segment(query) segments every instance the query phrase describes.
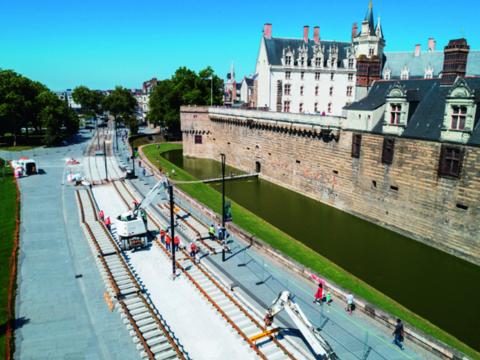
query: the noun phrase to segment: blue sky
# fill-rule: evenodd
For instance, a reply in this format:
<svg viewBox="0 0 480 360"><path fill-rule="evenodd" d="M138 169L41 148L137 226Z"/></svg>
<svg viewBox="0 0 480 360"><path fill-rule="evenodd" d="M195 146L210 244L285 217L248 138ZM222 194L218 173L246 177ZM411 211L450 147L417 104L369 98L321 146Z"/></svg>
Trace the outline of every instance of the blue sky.
<svg viewBox="0 0 480 360"><path fill-rule="evenodd" d="M361 23L368 6L368 0L318 1L306 0L287 1L259 0L226 1L174 0L0 0L0 68L14 70L45 84L55 91L83 84L93 88L105 89L120 85L128 87L140 87L142 82L154 76L161 78L169 77L181 65L197 70L211 65L223 78L234 61L237 78L253 72L264 22L273 23L273 36L301 37L303 25L320 26L323 40L349 41L353 21ZM425 49L428 37L434 37L441 48L452 38L466 37L472 49L480 49L480 38L477 28L480 3L474 0L438 1L428 0L374 0L374 16L380 16L387 43L386 51L413 50L415 44L420 42Z"/></svg>

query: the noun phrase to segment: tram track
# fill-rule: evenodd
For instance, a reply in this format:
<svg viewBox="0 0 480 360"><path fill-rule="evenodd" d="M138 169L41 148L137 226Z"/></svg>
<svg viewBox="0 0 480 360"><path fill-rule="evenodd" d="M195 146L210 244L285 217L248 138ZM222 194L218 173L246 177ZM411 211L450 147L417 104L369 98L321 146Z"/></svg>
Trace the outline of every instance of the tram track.
<svg viewBox="0 0 480 360"><path fill-rule="evenodd" d="M202 296L240 337L256 354L260 359L295 359L289 344L285 344L286 340L281 341L273 335L266 336L266 340L260 345L251 340L252 336L266 332L267 328L262 324L262 319L250 310L230 293L230 289L224 285L212 275L210 269L200 263L196 262L185 249L178 250L182 257L176 259L176 266L195 288L199 291ZM140 201L126 185L124 181L113 182L114 187L125 205L130 208L134 200ZM165 217L161 221L151 209L146 209L148 219L159 231L162 227L161 223L166 221L165 215L162 215L162 210L157 204L155 209L159 215ZM192 234L196 239L201 233L193 227L182 227L179 231L183 239L187 240ZM155 239L153 244L161 249L162 253L171 260L171 254L163 243ZM184 233L186 228L190 234ZM139 193L138 189L134 190Z"/></svg>
<svg viewBox="0 0 480 360"><path fill-rule="evenodd" d="M77 202L82 227L96 260L97 265L106 285L108 296L112 309L117 306L142 358L167 360L172 359L187 359L186 353L170 331L168 326L148 298L144 295L144 290L125 260L117 244L103 224L98 220L96 208L90 192L86 189L76 191Z"/></svg>

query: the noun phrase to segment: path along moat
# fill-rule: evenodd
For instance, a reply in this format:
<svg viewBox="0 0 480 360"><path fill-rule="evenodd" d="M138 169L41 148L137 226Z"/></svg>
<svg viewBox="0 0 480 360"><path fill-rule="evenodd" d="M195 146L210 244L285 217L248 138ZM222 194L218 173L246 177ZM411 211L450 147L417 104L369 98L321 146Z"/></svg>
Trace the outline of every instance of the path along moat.
<svg viewBox="0 0 480 360"><path fill-rule="evenodd" d="M261 179L226 182L227 196L291 236L295 238L397 301L406 307L444 329L471 346L480 351L480 267L474 265L413 240L309 198ZM221 173L220 163L211 160L182 157L182 150L174 150L164 154L165 158L199 179L219 177ZM221 184L209 184L215 188L221 190ZM228 168L227 173L238 172L238 170Z"/></svg>

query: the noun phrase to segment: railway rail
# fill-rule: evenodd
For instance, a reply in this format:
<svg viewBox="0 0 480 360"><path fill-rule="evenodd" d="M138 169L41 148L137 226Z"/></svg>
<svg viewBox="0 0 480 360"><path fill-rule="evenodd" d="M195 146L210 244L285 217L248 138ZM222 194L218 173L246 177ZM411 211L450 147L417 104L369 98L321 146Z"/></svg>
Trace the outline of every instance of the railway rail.
<svg viewBox="0 0 480 360"><path fill-rule="evenodd" d="M268 336L260 345L250 338L267 330L260 316L251 311L231 293L230 289L218 280L207 267L194 260L184 248L179 251L181 255L176 261L176 266L200 293L207 302L211 304L216 311L235 331L261 359L295 359L293 346L284 339L280 340L273 335ZM139 200L127 186L124 181L112 183L126 206L130 208L134 200ZM154 212L146 208L149 221L158 230L166 225L166 217L160 215L166 208L161 209L157 204ZM185 244L192 234L194 239L201 235L193 226L185 226L178 230ZM171 258L171 254L160 241L154 240L155 246L159 247L166 256Z"/></svg>
<svg viewBox="0 0 480 360"><path fill-rule="evenodd" d="M188 356L172 333L170 329L148 298L144 294L144 290L130 269L115 241L103 224L98 220L97 211L90 192L86 188L76 193L79 212L81 219L81 226L89 242L90 247L96 259L97 265L106 285L108 296L116 306L121 313L125 323L140 353L141 358L166 360L173 359L187 359Z"/></svg>

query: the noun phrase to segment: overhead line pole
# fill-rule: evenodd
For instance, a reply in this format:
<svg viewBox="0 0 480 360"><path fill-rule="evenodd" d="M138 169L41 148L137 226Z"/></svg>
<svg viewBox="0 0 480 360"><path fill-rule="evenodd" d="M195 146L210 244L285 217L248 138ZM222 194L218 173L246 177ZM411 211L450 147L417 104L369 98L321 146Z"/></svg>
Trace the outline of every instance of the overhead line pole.
<svg viewBox="0 0 480 360"><path fill-rule="evenodd" d="M221 157L222 177L222 221L221 234L220 232L222 239L222 259L223 263L226 259L225 258L225 167L226 157L224 153L220 153Z"/></svg>
<svg viewBox="0 0 480 360"><path fill-rule="evenodd" d="M173 186L170 182L168 188L169 188L170 206L170 228L171 238L170 242L172 254L172 279L175 280L176 274L175 252L175 245L174 241L175 233L175 229L174 208L173 187Z"/></svg>

